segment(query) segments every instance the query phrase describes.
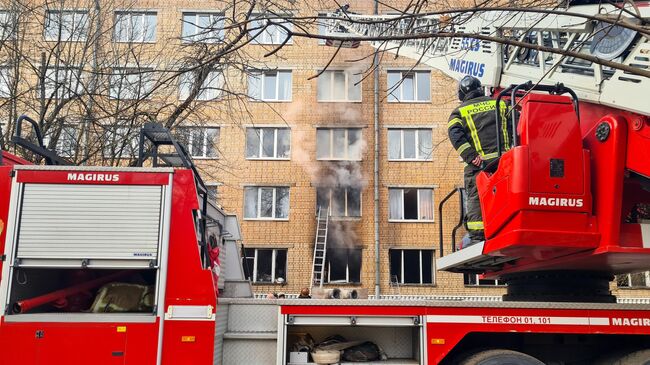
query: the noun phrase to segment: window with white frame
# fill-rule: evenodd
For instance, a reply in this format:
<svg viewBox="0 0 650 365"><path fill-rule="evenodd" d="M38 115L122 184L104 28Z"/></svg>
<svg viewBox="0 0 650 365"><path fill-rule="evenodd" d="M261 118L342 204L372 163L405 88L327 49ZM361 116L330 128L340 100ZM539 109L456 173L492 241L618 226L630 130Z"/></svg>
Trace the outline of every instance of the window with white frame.
<svg viewBox="0 0 650 365"><path fill-rule="evenodd" d="M484 279L478 274L471 274L465 273L463 275L464 281L464 285L469 286L505 286L506 284L499 280L492 280Z"/></svg>
<svg viewBox="0 0 650 365"><path fill-rule="evenodd" d="M177 134L180 142L182 142L186 147L191 156L195 158L218 158L218 148L217 148L220 136L220 127L178 127Z"/></svg>
<svg viewBox="0 0 650 365"><path fill-rule="evenodd" d="M338 188L317 188L317 214L319 209L327 210L330 207L330 216L337 217L361 217L361 189L349 187L346 188L340 187Z"/></svg>
<svg viewBox="0 0 650 365"><path fill-rule="evenodd" d="M12 72L10 67L6 67L0 66L0 98L6 98L11 96L12 84Z"/></svg>
<svg viewBox="0 0 650 365"><path fill-rule="evenodd" d="M388 102L421 102L430 101L430 71L388 71L387 75L388 85Z"/></svg>
<svg viewBox="0 0 650 365"><path fill-rule="evenodd" d="M250 127L246 129L246 159L289 159L290 153L290 128L263 127L263 128Z"/></svg>
<svg viewBox="0 0 650 365"><path fill-rule="evenodd" d="M249 186L244 188L244 219L287 219L289 214L289 187L284 187Z"/></svg>
<svg viewBox="0 0 650 365"><path fill-rule="evenodd" d="M408 129L394 129L392 128L388 130L388 156L389 160L431 160L433 147L432 140L432 129L419 129L414 128Z"/></svg>
<svg viewBox="0 0 650 365"><path fill-rule="evenodd" d="M81 69L75 68L47 67L45 74L45 83L44 87L45 93L44 97L47 98L63 99L72 97L82 92L83 90L81 75Z"/></svg>
<svg viewBox="0 0 650 365"><path fill-rule="evenodd" d="M361 101L361 74L353 71L332 70L328 70L319 75L318 80L317 99L321 102L333 102L342 101L346 102L355 101Z"/></svg>
<svg viewBox="0 0 650 365"><path fill-rule="evenodd" d="M318 25L317 24L318 29L318 35L319 35L323 36L327 34L327 22L323 19L317 19ZM329 13L321 12L323 13L318 13L318 17L327 17ZM326 40L324 39L319 39L318 42L319 45L324 45L326 44Z"/></svg>
<svg viewBox="0 0 650 365"><path fill-rule="evenodd" d="M292 98L292 72L289 70L271 70L269 71L253 71L248 77L248 93L249 97L255 100L272 101L290 101Z"/></svg>
<svg viewBox="0 0 650 365"><path fill-rule="evenodd" d="M360 283L362 258L362 249L358 248L351 248L334 245L327 248L326 259L326 263L327 273L326 278L328 283Z"/></svg>
<svg viewBox="0 0 650 365"><path fill-rule="evenodd" d="M0 39L4 40L11 39L15 38L16 32L16 23L14 15L8 11L0 11Z"/></svg>
<svg viewBox="0 0 650 365"><path fill-rule="evenodd" d="M400 284L413 284L424 285L435 283L434 256L434 250L407 249L389 249L390 272L391 278L396 278L396 282Z"/></svg>
<svg viewBox="0 0 650 365"><path fill-rule="evenodd" d="M154 86L154 70L150 68L114 68L109 81L109 94L111 98L126 100L134 100L144 98L149 98Z"/></svg>
<svg viewBox="0 0 650 365"><path fill-rule="evenodd" d="M116 158L131 158L137 156L139 151L139 132L140 128L129 124L128 122L119 122L117 126L106 126L101 139L103 146L103 157L107 159Z"/></svg>
<svg viewBox="0 0 650 365"><path fill-rule="evenodd" d="M58 10L48 10L45 16L44 37L46 41L83 41L87 39L89 27L89 17L87 11L71 10L66 10L62 11Z"/></svg>
<svg viewBox="0 0 650 365"><path fill-rule="evenodd" d="M389 188L389 219L396 221L433 221L434 217L433 200L433 189L429 188Z"/></svg>
<svg viewBox="0 0 650 365"><path fill-rule="evenodd" d="M287 30L293 30L293 24L284 20L281 18L276 18L272 15L259 14L249 22L249 36L251 39L251 44L256 44L273 45L282 44L287 39L288 35ZM290 38L285 44L292 44L293 40Z"/></svg>
<svg viewBox="0 0 650 365"><path fill-rule="evenodd" d="M357 161L361 160L362 141L360 128L317 128L317 160L353 160Z"/></svg>
<svg viewBox="0 0 650 365"><path fill-rule="evenodd" d="M118 42L155 42L156 38L157 15L156 12L148 11L141 12L137 11L117 11L115 14L114 40Z"/></svg>
<svg viewBox="0 0 650 365"><path fill-rule="evenodd" d="M218 70L214 70L209 72L206 78L201 85L199 92L195 98L195 100L207 101L217 99L221 94L224 83L224 77L222 72ZM186 100L189 96L196 82L196 74L190 71L186 71L181 74L179 78L179 100Z"/></svg>
<svg viewBox="0 0 650 365"><path fill-rule="evenodd" d="M224 16L222 13L184 12L182 16L182 41L185 43L191 43L195 42L200 43L217 43L223 40L224 36Z"/></svg>
<svg viewBox="0 0 650 365"><path fill-rule="evenodd" d="M634 273L628 274L624 274L616 275L616 283L619 288L650 288L650 271L645 271L643 272Z"/></svg>
<svg viewBox="0 0 650 365"><path fill-rule="evenodd" d="M287 263L287 249L245 248L244 264L250 276L248 278L254 283L278 284L282 284L286 283Z"/></svg>

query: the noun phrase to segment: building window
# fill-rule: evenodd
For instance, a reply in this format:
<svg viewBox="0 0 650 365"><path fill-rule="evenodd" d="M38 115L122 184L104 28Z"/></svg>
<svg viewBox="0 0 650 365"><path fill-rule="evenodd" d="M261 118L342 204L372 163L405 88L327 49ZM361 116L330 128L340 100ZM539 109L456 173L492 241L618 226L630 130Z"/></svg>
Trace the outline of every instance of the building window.
<svg viewBox="0 0 650 365"><path fill-rule="evenodd" d="M249 35L251 38L251 44L280 45L287 39L288 35L287 30L293 30L293 24L289 22L285 21L281 18L277 18L273 19L254 19L249 22ZM293 40L290 38L285 44L292 44ZM267 15L258 15L258 17L264 17Z"/></svg>
<svg viewBox="0 0 650 365"><path fill-rule="evenodd" d="M433 147L432 140L432 129L388 129L388 156L389 160L431 160Z"/></svg>
<svg viewBox="0 0 650 365"><path fill-rule="evenodd" d="M79 94L82 90L81 70L78 68L47 68L45 74L45 98L65 99L73 97Z"/></svg>
<svg viewBox="0 0 650 365"><path fill-rule="evenodd" d="M217 204L218 198L218 188L220 184L218 183L206 183L207 193L209 202L216 204Z"/></svg>
<svg viewBox="0 0 650 365"><path fill-rule="evenodd" d="M79 138L78 129L73 125L65 125L61 127L59 135L54 149L58 156L69 158L74 157L78 147ZM45 146L49 145L52 135L50 134L56 132L57 127L53 126L43 138L43 142Z"/></svg>
<svg viewBox="0 0 650 365"><path fill-rule="evenodd" d="M103 134L103 157L107 159L116 158L129 158L138 156L139 150L139 127L131 126L107 126Z"/></svg>
<svg viewBox="0 0 650 365"><path fill-rule="evenodd" d="M465 273L463 275L464 281L464 285L469 286L505 286L505 283L499 280L489 280L480 278L480 275L476 274L471 274Z"/></svg>
<svg viewBox="0 0 650 365"><path fill-rule="evenodd" d="M55 41L59 40L64 41L83 41L87 38L89 26L88 15L88 11L50 11L52 10L46 12L44 32L44 37L46 41Z"/></svg>
<svg viewBox="0 0 650 365"><path fill-rule="evenodd" d="M287 253L288 249L273 249L245 248L245 266L249 275L249 279L254 283L282 284L286 283Z"/></svg>
<svg viewBox="0 0 650 365"><path fill-rule="evenodd" d="M334 102L341 101L345 102L356 101L361 101L361 74L344 71L328 71L323 72L318 78L318 88L317 93L318 101L325 102Z"/></svg>
<svg viewBox="0 0 650 365"><path fill-rule="evenodd" d="M327 249L326 259L327 263L327 283L360 283L362 254L362 250L357 248L350 248L338 247L334 246Z"/></svg>
<svg viewBox="0 0 650 365"><path fill-rule="evenodd" d="M109 94L111 98L126 100L135 100L143 98L149 98L154 86L153 69L147 68L118 68L113 70L113 72L110 78L110 87Z"/></svg>
<svg viewBox="0 0 650 365"><path fill-rule="evenodd" d="M202 84L198 94L195 98L195 100L207 101L217 99L221 94L224 82L223 72L215 70L210 72ZM196 75L194 72L186 71L179 76L179 100L185 100L189 97L196 80Z"/></svg>
<svg viewBox="0 0 650 365"><path fill-rule="evenodd" d="M224 15L217 13L183 13L182 36L182 42L187 43L197 42L200 43L216 43L222 41L224 37Z"/></svg>
<svg viewBox="0 0 650 365"><path fill-rule="evenodd" d="M289 212L289 187L245 187L244 192L244 218L249 219L287 219Z"/></svg>
<svg viewBox="0 0 650 365"><path fill-rule="evenodd" d="M246 128L246 158L251 159L289 159L290 153L290 130L287 128Z"/></svg>
<svg viewBox="0 0 650 365"><path fill-rule="evenodd" d="M177 132L179 140L184 144L192 157L197 158L218 158L218 150L217 148L220 135L220 128L216 127L180 127Z"/></svg>
<svg viewBox="0 0 650 365"><path fill-rule="evenodd" d="M14 17L11 12L5 11L0 11L0 39L5 40L10 39L14 39L16 34L15 30L16 23Z"/></svg>
<svg viewBox="0 0 650 365"><path fill-rule="evenodd" d="M619 288L650 288L650 271L636 273L616 275L616 283Z"/></svg>
<svg viewBox="0 0 650 365"><path fill-rule="evenodd" d="M361 189L347 187L349 188L317 188L317 214L319 209L325 210L330 208L330 216L337 217L361 217Z"/></svg>
<svg viewBox="0 0 650 365"><path fill-rule="evenodd" d="M4 67L0 66L0 98L7 98L11 96L12 92L12 72L10 67Z"/></svg>
<svg viewBox="0 0 650 365"><path fill-rule="evenodd" d="M272 101L290 101L292 98L292 72L288 70L276 70L272 71L263 71L251 73L248 78L248 89L249 97L255 100Z"/></svg>
<svg viewBox="0 0 650 365"><path fill-rule="evenodd" d="M390 273L391 277L396 277L399 284L417 284L422 285L434 283L434 250L403 249L389 249Z"/></svg>
<svg viewBox="0 0 650 365"><path fill-rule="evenodd" d="M155 42L156 38L157 15L156 12L115 12L115 21L114 40L118 42Z"/></svg>
<svg viewBox="0 0 650 365"><path fill-rule="evenodd" d="M433 189L401 188L389 188L389 220L434 221L433 208Z"/></svg>
<svg viewBox="0 0 650 365"><path fill-rule="evenodd" d="M419 102L430 101L430 71L388 71L388 102Z"/></svg>
<svg viewBox="0 0 650 365"><path fill-rule="evenodd" d="M323 19L319 19L317 20L318 24L318 35L323 36L327 35L327 24L325 20ZM326 40L324 39L319 39L318 41L318 45L324 45L326 44ZM324 18L328 16L328 13L318 13L318 17L322 17Z"/></svg>
<svg viewBox="0 0 650 365"><path fill-rule="evenodd" d="M361 147L362 141L360 128L317 128L317 159L322 160L350 160L361 161Z"/></svg>

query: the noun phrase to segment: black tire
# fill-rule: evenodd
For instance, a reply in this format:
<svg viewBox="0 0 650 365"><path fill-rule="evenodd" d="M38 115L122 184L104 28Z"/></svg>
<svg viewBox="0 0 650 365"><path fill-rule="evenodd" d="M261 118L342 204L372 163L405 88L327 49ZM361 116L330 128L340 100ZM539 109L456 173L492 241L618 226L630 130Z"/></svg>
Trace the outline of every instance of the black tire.
<svg viewBox="0 0 650 365"><path fill-rule="evenodd" d="M544 363L529 355L515 351L500 349L494 349L479 352L465 359L458 364L461 365L544 365Z"/></svg>
<svg viewBox="0 0 650 365"><path fill-rule="evenodd" d="M598 364L607 365L650 365L650 349L644 349L635 351L625 354L621 354L617 356L609 357L599 362Z"/></svg>

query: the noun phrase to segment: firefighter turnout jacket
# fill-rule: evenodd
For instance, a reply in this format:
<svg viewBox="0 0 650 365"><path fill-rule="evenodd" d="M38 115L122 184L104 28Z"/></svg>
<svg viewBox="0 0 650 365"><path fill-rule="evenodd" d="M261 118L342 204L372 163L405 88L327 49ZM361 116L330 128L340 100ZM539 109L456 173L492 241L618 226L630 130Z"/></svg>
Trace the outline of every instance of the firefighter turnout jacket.
<svg viewBox="0 0 650 365"><path fill-rule="evenodd" d="M451 113L448 123L448 133L450 141L465 163L469 165L479 155L486 161L492 160L498 156L496 119L495 114L496 101L486 95L467 99ZM502 101L500 109L501 117L500 137L503 153L510 148L511 141L509 136L512 135L510 124L508 120L508 108L506 103Z"/></svg>

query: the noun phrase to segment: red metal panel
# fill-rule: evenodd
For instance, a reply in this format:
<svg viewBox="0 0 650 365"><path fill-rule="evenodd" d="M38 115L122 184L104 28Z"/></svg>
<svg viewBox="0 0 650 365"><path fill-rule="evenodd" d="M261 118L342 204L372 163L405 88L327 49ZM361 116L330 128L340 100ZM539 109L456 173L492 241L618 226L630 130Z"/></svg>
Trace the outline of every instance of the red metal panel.
<svg viewBox="0 0 650 365"><path fill-rule="evenodd" d="M169 256L167 283L164 307L166 311L170 305L190 305L205 306L210 305L216 309L216 294L211 269L203 269L199 253L200 249L197 244L197 235L192 210L198 209L197 193L193 175L190 170L177 170L174 175L170 229ZM214 321L188 321L170 320L165 322L163 341L163 364L168 365L184 364L209 365L213 363L214 340L215 328ZM196 342L181 342L180 336L195 336Z"/></svg>
<svg viewBox="0 0 650 365"><path fill-rule="evenodd" d="M81 171L72 169L67 171L29 170L18 170L17 175L17 181L21 183L44 183L83 184L91 184L95 185L110 184L133 185L168 185L169 173L149 172L129 172L107 171Z"/></svg>

